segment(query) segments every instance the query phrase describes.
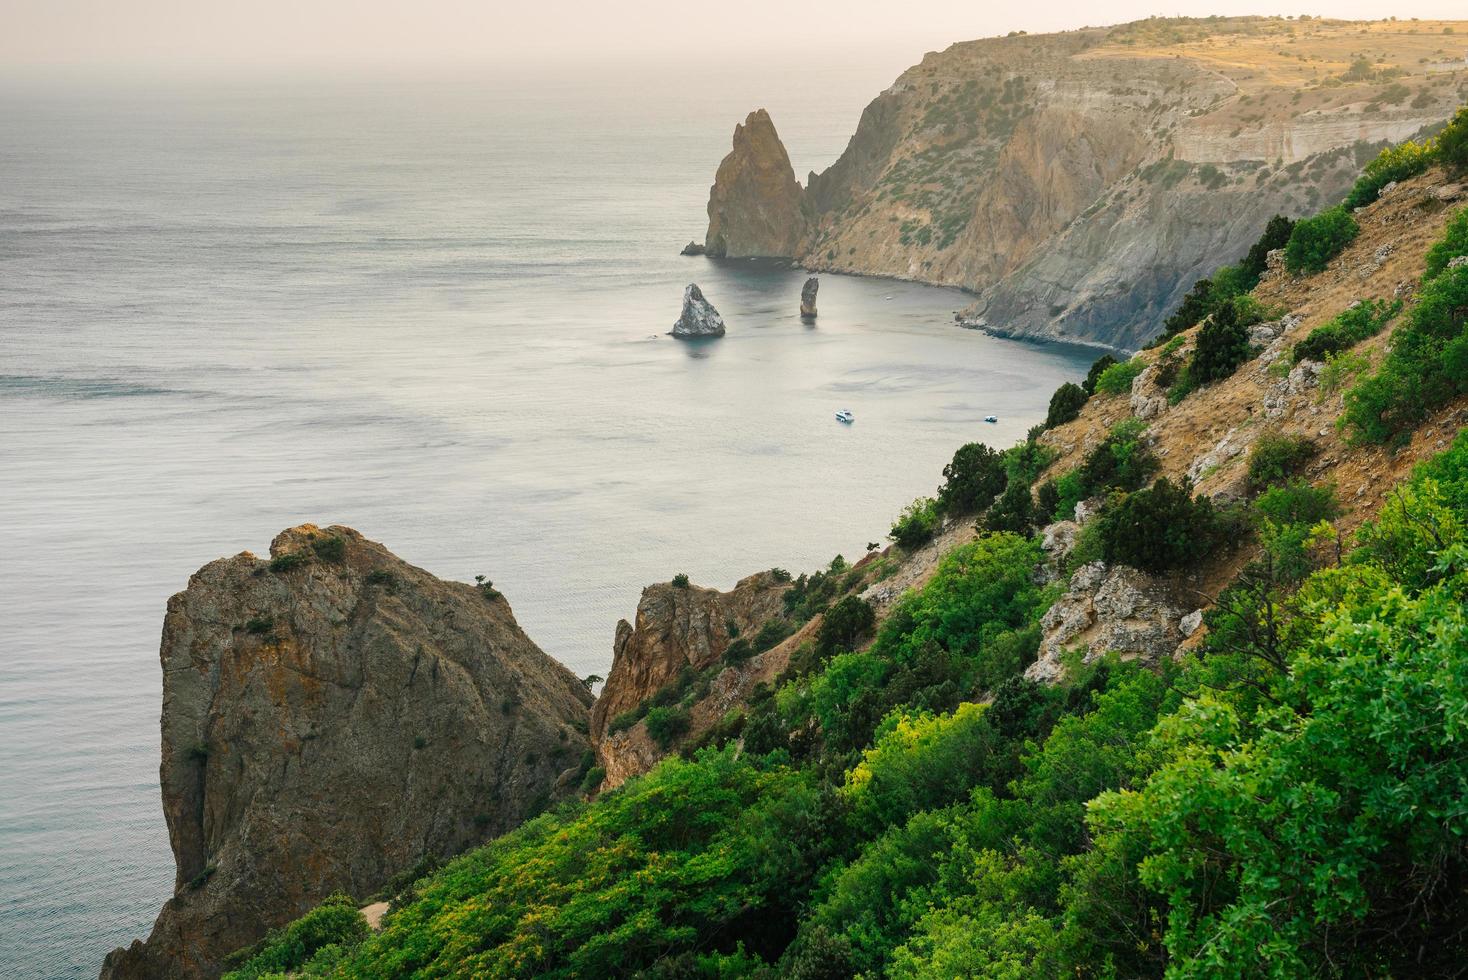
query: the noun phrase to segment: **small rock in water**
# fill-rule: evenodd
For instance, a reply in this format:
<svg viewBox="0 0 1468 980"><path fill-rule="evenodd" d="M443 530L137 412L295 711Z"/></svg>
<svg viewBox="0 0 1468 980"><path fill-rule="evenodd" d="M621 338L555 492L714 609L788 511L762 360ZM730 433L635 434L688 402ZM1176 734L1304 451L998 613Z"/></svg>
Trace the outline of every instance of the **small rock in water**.
<svg viewBox="0 0 1468 980"><path fill-rule="evenodd" d="M687 245L683 247L680 254L684 256L697 256L706 254L706 250L705 246L695 241L690 241Z"/></svg>
<svg viewBox="0 0 1468 980"><path fill-rule="evenodd" d="M804 319L813 319L817 316L816 301L819 282L818 277L810 277L804 284L801 295L800 316Z"/></svg>
<svg viewBox="0 0 1468 980"><path fill-rule="evenodd" d="M681 315L670 332L674 337L719 337L725 335L725 324L717 310L708 302L697 285L690 283L685 289Z"/></svg>

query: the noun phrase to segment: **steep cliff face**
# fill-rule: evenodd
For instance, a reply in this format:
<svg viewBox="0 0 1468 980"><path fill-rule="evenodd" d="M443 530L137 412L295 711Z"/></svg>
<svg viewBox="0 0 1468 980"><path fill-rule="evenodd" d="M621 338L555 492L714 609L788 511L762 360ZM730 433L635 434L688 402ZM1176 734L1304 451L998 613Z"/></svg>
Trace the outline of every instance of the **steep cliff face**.
<svg viewBox="0 0 1468 980"><path fill-rule="evenodd" d="M348 528L303 526L283 532L271 545L271 561L245 553L208 564L168 604L161 645L164 691L161 776L164 808L177 867L175 894L163 907L149 940L109 955L103 978L188 978L216 976L224 953L249 945L337 890L364 897L425 856L447 856L514 826L552 799L559 776L576 765L588 744L583 728L591 696L576 677L541 651L518 627L506 601L491 590L438 580Z"/></svg>
<svg viewBox="0 0 1468 980"><path fill-rule="evenodd" d="M1461 78L1440 63L1444 23L1354 23L1235 17L1203 21L1156 20L1056 35L1006 37L963 43L925 57L868 106L845 152L833 166L807 180L805 235L792 254L812 270L881 275L965 287L978 295L966 321L996 332L1134 349L1147 340L1194 280L1241 256L1273 213L1308 214L1342 195L1369 152L1445 119L1468 92ZM794 199L788 187L767 202L746 184L746 193L720 197L722 221L730 224ZM1368 68L1354 63L1363 49L1373 52Z"/></svg>
<svg viewBox="0 0 1468 980"><path fill-rule="evenodd" d="M700 671L720 661L736 634L750 634L782 611L784 594L789 586L768 571L743 578L729 593L690 585L682 587L666 583L646 587L639 602L634 625L623 620L617 624L612 668L592 711L591 734L599 764L607 771L606 788L618 785L630 776L647 771L659 755L641 725L623 732L610 732L610 722L619 715L636 708L678 677L685 667Z"/></svg>
<svg viewBox="0 0 1468 980"><path fill-rule="evenodd" d="M707 254L717 257L795 257L808 229L802 188L796 179L786 151L766 110L761 109L751 112L743 124L735 127L732 150L720 163L707 207L709 222L705 243Z"/></svg>

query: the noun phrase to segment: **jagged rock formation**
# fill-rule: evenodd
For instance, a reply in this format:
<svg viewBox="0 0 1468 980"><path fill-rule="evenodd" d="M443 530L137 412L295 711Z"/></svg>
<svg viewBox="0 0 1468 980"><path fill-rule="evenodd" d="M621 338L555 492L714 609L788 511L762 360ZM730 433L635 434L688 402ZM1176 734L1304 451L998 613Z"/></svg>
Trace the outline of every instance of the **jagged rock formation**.
<svg viewBox="0 0 1468 980"><path fill-rule="evenodd" d="M722 337L725 333L725 324L717 310L706 299L696 284L689 284L685 289L681 314L670 332L671 336L683 338L710 337Z"/></svg>
<svg viewBox="0 0 1468 980"><path fill-rule="evenodd" d="M607 772L605 788L616 786L630 776L645 772L661 753L654 751L641 726L623 733L609 733L609 723L620 714L635 708L677 677L686 666L699 671L719 662L736 634L751 634L783 610L783 595L789 586L768 571L743 578L729 593L695 586L682 587L667 583L648 586L641 595L633 625L623 620L617 624L612 667L591 714L591 738L600 764Z"/></svg>
<svg viewBox="0 0 1468 980"><path fill-rule="evenodd" d="M803 319L813 319L817 317L816 301L819 284L819 280L816 276L807 279L802 289L800 308L800 314Z"/></svg>
<svg viewBox="0 0 1468 980"><path fill-rule="evenodd" d="M148 941L110 954L101 975L116 980L216 977L222 955L256 942L268 929L293 919L336 890L365 897L424 856L448 856L518 824L550 800L559 775L576 766L588 743L583 729L591 695L574 675L546 655L520 630L506 601L492 590L438 580L348 528L302 526L284 532L271 543L271 561L245 553L203 566L169 602L160 646L164 685L161 777L164 808L177 867L175 895L164 905Z"/></svg>
<svg viewBox="0 0 1468 980"><path fill-rule="evenodd" d="M709 222L704 243L708 254L717 257L794 257L807 233L807 221L802 188L797 181L787 153L766 110L760 109L750 113L743 124L735 126L732 150L719 165L707 207Z"/></svg>
<svg viewBox="0 0 1468 980"><path fill-rule="evenodd" d="M680 254L684 256L700 256L706 254L706 250L703 245L695 241L691 241L681 250Z"/></svg>
<svg viewBox="0 0 1468 980"><path fill-rule="evenodd" d="M809 176L803 199L791 180L734 183L728 157L710 202L710 250L718 229L758 226L761 245L739 253L792 255L811 270L872 274L959 286L979 293L963 322L998 333L1074 341L1131 350L1150 338L1195 280L1242 256L1274 213L1309 214L1345 193L1368 151L1448 118L1462 97L1458 81L1433 65L1442 37L1383 22L1368 24L1247 17L1200 21L1155 19L1117 27L966 42L924 57L868 106L844 154L828 170ZM1344 78L1346 54L1362 46L1378 58L1376 74L1361 81ZM776 170L786 155L772 146L764 153Z"/></svg>
<svg viewBox="0 0 1468 980"><path fill-rule="evenodd" d="M1112 651L1127 659L1141 659L1150 663L1172 653L1187 636L1178 624L1191 611L1175 600L1169 584L1126 566L1109 567L1099 560L1083 566L1073 574L1067 593L1055 602L1041 619L1042 637L1037 660L1026 670L1025 677L1038 681L1054 681L1063 672L1062 655L1071 648L1083 647L1083 663Z"/></svg>

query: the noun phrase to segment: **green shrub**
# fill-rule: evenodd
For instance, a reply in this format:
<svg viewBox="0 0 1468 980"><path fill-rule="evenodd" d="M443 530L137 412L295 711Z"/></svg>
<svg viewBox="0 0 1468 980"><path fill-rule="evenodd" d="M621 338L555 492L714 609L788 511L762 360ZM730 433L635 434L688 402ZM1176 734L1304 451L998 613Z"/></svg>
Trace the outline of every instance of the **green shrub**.
<svg viewBox="0 0 1468 980"><path fill-rule="evenodd" d="M606 774L605 768L600 766L591 766L585 772L580 785L580 790L584 795L594 792L601 784L605 780Z"/></svg>
<svg viewBox="0 0 1468 980"><path fill-rule="evenodd" d="M1211 501L1205 497L1193 497L1189 484L1175 484L1163 477L1150 488L1129 494L1108 508L1097 518L1103 557L1108 564L1123 564L1154 574L1195 567L1211 554L1219 544L1222 522Z"/></svg>
<svg viewBox="0 0 1468 980"><path fill-rule="evenodd" d="M1177 310L1165 320L1163 337L1169 337L1195 326L1211 313L1214 307L1214 292L1212 280L1206 278L1197 281L1185 297Z"/></svg>
<svg viewBox="0 0 1468 980"><path fill-rule="evenodd" d="M1269 220L1262 235L1250 249L1240 266L1249 278L1248 292L1254 288L1267 268L1267 258L1269 252L1286 247L1296 222L1282 215L1277 214Z"/></svg>
<svg viewBox="0 0 1468 980"><path fill-rule="evenodd" d="M854 649L858 639L870 631L875 623L875 612L869 603L855 595L847 595L832 606L825 614L817 632L815 648L819 656L824 657L840 651Z"/></svg>
<svg viewBox="0 0 1468 980"><path fill-rule="evenodd" d="M975 512L988 506L1004 488L1006 477L1002 454L979 442L970 442L959 448L943 470L944 484L938 489L938 501L944 511L955 515ZM1052 398L1052 412L1055 403Z"/></svg>
<svg viewBox="0 0 1468 980"><path fill-rule="evenodd" d="M1249 356L1248 328L1240 319L1235 305L1231 302L1220 305L1198 333L1196 346L1186 374L1193 385L1203 385L1229 377Z"/></svg>
<svg viewBox="0 0 1468 980"><path fill-rule="evenodd" d="M649 710L644 720L649 735L661 747L665 749L687 732L690 726L690 717L688 712L680 708L659 706Z"/></svg>
<svg viewBox="0 0 1468 980"><path fill-rule="evenodd" d="M338 894L327 898L318 907L281 929L273 930L252 953L246 963L237 970L225 974L226 980L260 980L285 974L307 965L319 951L331 946L354 947L368 935L368 928L355 903L347 896Z"/></svg>
<svg viewBox="0 0 1468 980"><path fill-rule="evenodd" d="M772 648L794 632L792 625L780 618L772 618L763 623L750 642L751 647L754 653L760 653Z"/></svg>
<svg viewBox="0 0 1468 980"><path fill-rule="evenodd" d="M319 558L328 562L339 562L345 559L346 545L345 539L337 535L332 535L314 539L311 544L312 549Z"/></svg>
<svg viewBox="0 0 1468 980"><path fill-rule="evenodd" d="M741 663L749 659L755 653L748 639L741 637L732 640L725 650L722 658L724 662L733 665Z"/></svg>
<svg viewBox="0 0 1468 980"><path fill-rule="evenodd" d="M1468 266L1444 272L1426 284L1405 322L1393 332L1391 352L1376 372L1362 379L1346 393L1342 423L1354 442L1382 442L1403 437L1432 411L1461 394L1468 393L1468 287Z"/></svg>
<svg viewBox="0 0 1468 980"><path fill-rule="evenodd" d="M1080 492L1075 501L1114 489L1126 491L1140 488L1158 467L1158 460L1141 441L1147 425L1136 419L1127 419L1117 424L1103 441L1088 454L1079 470L1079 485L1069 486L1063 477L1060 486L1063 502L1068 498L1070 492Z"/></svg>
<svg viewBox="0 0 1468 980"><path fill-rule="evenodd" d="M1050 479L1041 484L1036 493L1036 511L1040 523L1049 523L1058 519L1057 514L1061 504L1061 495L1056 479Z"/></svg>
<svg viewBox="0 0 1468 980"><path fill-rule="evenodd" d="M1424 275L1424 282L1432 280L1441 274L1453 258L1468 254L1468 208L1462 208L1448 221L1443 237L1433 244L1426 256L1426 269Z"/></svg>
<svg viewBox="0 0 1468 980"><path fill-rule="evenodd" d="M1293 479L1284 484L1272 487L1266 491L1254 502L1253 509L1258 516L1276 525L1299 525L1312 526L1323 520L1329 520L1339 515L1340 509L1332 486L1316 487L1301 479Z"/></svg>
<svg viewBox="0 0 1468 980"><path fill-rule="evenodd" d="M932 498L918 498L904 510L890 530L889 537L902 548L909 550L915 549L932 540L940 525L941 519L937 502Z"/></svg>
<svg viewBox="0 0 1468 980"><path fill-rule="evenodd" d="M245 625L246 632L255 635L264 635L268 634L272 631L274 624L273 616L264 616L251 618Z"/></svg>
<svg viewBox="0 0 1468 980"><path fill-rule="evenodd" d="M685 573L681 572L674 575L671 581L673 587L681 589L686 589L690 588L690 577Z"/></svg>
<svg viewBox="0 0 1468 980"><path fill-rule="evenodd" d="M307 565L311 560L309 555L303 551L296 551L279 555L271 559L268 566L270 571L278 573L285 573Z"/></svg>
<svg viewBox="0 0 1468 980"><path fill-rule="evenodd" d="M1384 300L1368 300L1359 303L1344 311L1325 324L1312 330L1310 334L1294 345L1293 358L1297 363L1306 359L1324 361L1331 354L1348 349L1380 332L1402 308L1400 300L1389 303Z"/></svg>
<svg viewBox="0 0 1468 980"><path fill-rule="evenodd" d="M1424 172L1437 160L1437 149L1435 141L1430 139L1423 142L1407 141L1395 146L1388 147L1366 166L1345 199L1344 206L1348 211L1377 201L1381 189L1389 183L1405 180Z"/></svg>
<svg viewBox="0 0 1468 980"><path fill-rule="evenodd" d="M1075 419L1088 399L1087 393L1081 386L1068 382L1056 389L1050 400L1044 427L1048 429L1064 424Z"/></svg>
<svg viewBox="0 0 1468 980"><path fill-rule="evenodd" d="M1445 165L1452 169L1461 171L1468 168L1468 104L1459 109L1447 126L1437 137L1438 152Z"/></svg>
<svg viewBox="0 0 1468 980"><path fill-rule="evenodd" d="M1251 451L1248 466L1248 485L1256 492L1282 482L1295 474L1302 465L1315 455L1316 448L1312 440L1303 436L1289 436L1276 433L1266 433L1258 438Z"/></svg>
<svg viewBox="0 0 1468 980"><path fill-rule="evenodd" d="M608 732L614 734L631 728L641 720L646 713L645 709L639 707L619 713L610 720L607 727Z"/></svg>
<svg viewBox="0 0 1468 980"><path fill-rule="evenodd" d="M1130 393L1133 381L1148 366L1142 358L1134 357L1125 362L1112 365L1103 371L1096 381L1096 389L1099 393L1109 395L1121 395Z"/></svg>
<svg viewBox="0 0 1468 980"><path fill-rule="evenodd" d="M1083 391L1088 394L1094 394L1097 380L1105 370L1118 362L1111 354L1105 354L1094 362L1090 367L1082 386Z"/></svg>
<svg viewBox="0 0 1468 980"><path fill-rule="evenodd" d="M983 529L993 532L1009 532L1029 536L1036 518L1035 506L1030 492L1028 481L1021 478L1013 478L1009 483L1005 491L984 516Z"/></svg>
<svg viewBox="0 0 1468 980"><path fill-rule="evenodd" d="M398 583L397 578L393 573L383 569L373 569L367 573L364 579L365 584L373 586L381 586L390 592L395 592Z"/></svg>
<svg viewBox="0 0 1468 980"><path fill-rule="evenodd" d="M1359 226L1342 205L1328 209L1311 218L1303 219L1296 223L1286 248L1286 267L1293 274L1311 274L1319 272L1359 234Z"/></svg>

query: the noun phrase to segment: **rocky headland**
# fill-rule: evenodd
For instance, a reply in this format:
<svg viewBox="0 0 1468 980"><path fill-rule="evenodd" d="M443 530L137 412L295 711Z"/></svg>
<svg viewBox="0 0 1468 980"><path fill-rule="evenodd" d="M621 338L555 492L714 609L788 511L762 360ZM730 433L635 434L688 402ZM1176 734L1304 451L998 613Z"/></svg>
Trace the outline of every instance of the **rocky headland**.
<svg viewBox="0 0 1468 980"><path fill-rule="evenodd" d="M110 954L102 971L103 980L217 977L225 954L244 947L338 891L365 897L425 859L444 858L517 825L564 792L587 749L586 714L592 698L582 682L540 650L519 628L506 600L489 586L443 582L348 528L304 525L279 534L265 559L246 553L207 564L169 602L162 635L162 798L176 865L175 895L164 905L149 939Z"/></svg>
<svg viewBox="0 0 1468 980"><path fill-rule="evenodd" d="M1133 350L1149 339L1195 281L1243 254L1272 214L1305 215L1343 194L1360 168L1381 146L1443 121L1466 95L1460 63L1442 58L1443 24L1246 17L1142 21L1117 27L964 42L925 57L868 105L845 152L834 165L799 186L768 114L760 109L735 131L733 149L720 165L709 197L708 254L789 257L810 269L898 278L962 287L977 294L963 322L998 333Z"/></svg>

